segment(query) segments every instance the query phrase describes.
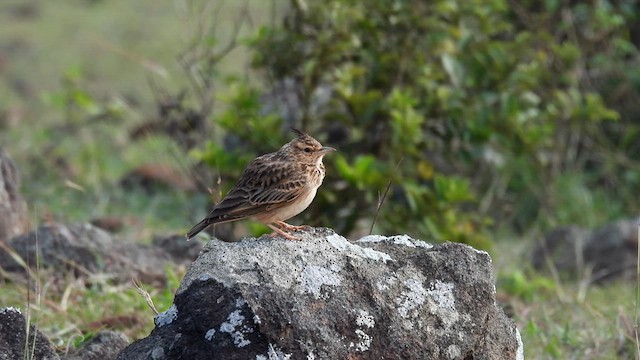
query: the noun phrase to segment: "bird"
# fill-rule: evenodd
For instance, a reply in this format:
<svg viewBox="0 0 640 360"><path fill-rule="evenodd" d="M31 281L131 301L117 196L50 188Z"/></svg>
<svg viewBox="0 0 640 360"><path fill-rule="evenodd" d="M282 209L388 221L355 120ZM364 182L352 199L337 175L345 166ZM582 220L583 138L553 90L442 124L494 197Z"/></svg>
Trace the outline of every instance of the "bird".
<svg viewBox="0 0 640 360"><path fill-rule="evenodd" d="M278 151L259 156L249 163L234 186L221 201L217 203L206 217L187 232L185 236L189 240L211 225L236 221L250 218L265 224L273 230L270 236L278 235L290 240L301 240L288 232L300 230L306 226L295 226L283 222L302 212L311 204L325 176L325 168L322 157L337 150L335 148L323 146L318 140L298 129L290 128L298 136L281 147Z"/></svg>

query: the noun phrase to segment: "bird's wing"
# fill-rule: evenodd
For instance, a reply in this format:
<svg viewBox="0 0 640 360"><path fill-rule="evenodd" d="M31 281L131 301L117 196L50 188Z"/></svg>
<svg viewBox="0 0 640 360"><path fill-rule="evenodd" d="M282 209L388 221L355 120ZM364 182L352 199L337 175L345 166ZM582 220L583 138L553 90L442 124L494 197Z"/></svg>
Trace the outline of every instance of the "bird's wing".
<svg viewBox="0 0 640 360"><path fill-rule="evenodd" d="M303 193L307 180L294 163L274 160L265 154L251 162L244 171L235 187L215 206L207 218L213 223L227 222L241 219L272 210L290 203Z"/></svg>

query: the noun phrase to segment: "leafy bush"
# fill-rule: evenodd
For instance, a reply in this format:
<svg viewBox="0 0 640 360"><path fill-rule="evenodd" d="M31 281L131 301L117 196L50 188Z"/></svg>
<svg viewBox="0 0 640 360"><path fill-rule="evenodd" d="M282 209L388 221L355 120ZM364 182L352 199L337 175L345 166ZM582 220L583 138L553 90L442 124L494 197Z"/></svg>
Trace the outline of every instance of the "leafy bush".
<svg viewBox="0 0 640 360"><path fill-rule="evenodd" d="M201 157L221 169L238 174L246 159L228 153L229 148L270 151L290 137L280 130L293 123L338 148L340 152L328 159L329 169L325 187L306 216L315 224L327 224L343 232L366 232L382 198L387 195L376 224L379 232L402 232L489 247L484 229L493 222L527 226L553 205L550 185L561 172L594 171L592 149L588 147L602 130L603 122L619 119L618 113L606 106L601 96L591 87L583 85L585 61L592 64L597 53L585 50L582 41L569 37L567 26L580 26L583 33L596 28L629 53L637 50L619 31L631 18L619 14L622 10L603 1L593 5L544 3L554 9L536 9L538 2L526 2L512 6L505 0L440 1L332 0L321 2L293 2L281 26L261 28L249 44L254 49L254 66L265 74L266 87L286 94L273 107L257 88L235 81L226 112L216 121L237 142L231 147L210 144ZM573 10L580 22L552 21L566 9Z"/></svg>

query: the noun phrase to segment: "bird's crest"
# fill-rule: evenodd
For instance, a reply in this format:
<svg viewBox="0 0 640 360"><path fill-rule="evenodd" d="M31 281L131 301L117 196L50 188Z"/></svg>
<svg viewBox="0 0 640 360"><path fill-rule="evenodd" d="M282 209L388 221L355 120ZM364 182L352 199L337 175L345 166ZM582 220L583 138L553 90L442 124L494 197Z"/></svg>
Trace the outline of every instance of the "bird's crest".
<svg viewBox="0 0 640 360"><path fill-rule="evenodd" d="M303 137L308 136L307 134L300 130L296 128L292 127L289 128L299 137Z"/></svg>

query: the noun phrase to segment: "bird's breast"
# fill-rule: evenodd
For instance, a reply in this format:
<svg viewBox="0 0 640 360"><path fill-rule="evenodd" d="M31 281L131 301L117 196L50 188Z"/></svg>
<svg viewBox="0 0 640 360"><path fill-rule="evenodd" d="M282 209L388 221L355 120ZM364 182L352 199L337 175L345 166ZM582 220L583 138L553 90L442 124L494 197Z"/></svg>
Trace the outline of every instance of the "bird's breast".
<svg viewBox="0 0 640 360"><path fill-rule="evenodd" d="M270 211L254 216L255 219L264 223L273 223L279 221L285 221L297 215L306 209L312 202L317 192L318 186L306 187L301 195L294 200L287 204Z"/></svg>
<svg viewBox="0 0 640 360"><path fill-rule="evenodd" d="M314 164L312 168L311 168L309 172L311 175L309 181L311 185L312 186L317 188L318 187L322 184L325 174L325 168L322 162L317 163L319 164Z"/></svg>

